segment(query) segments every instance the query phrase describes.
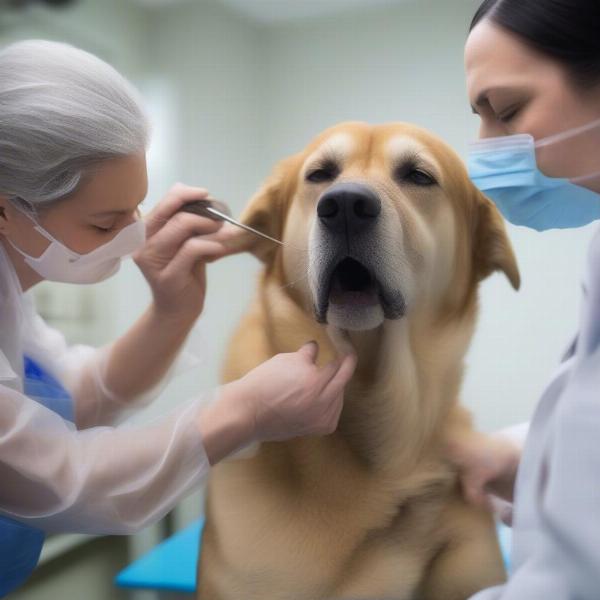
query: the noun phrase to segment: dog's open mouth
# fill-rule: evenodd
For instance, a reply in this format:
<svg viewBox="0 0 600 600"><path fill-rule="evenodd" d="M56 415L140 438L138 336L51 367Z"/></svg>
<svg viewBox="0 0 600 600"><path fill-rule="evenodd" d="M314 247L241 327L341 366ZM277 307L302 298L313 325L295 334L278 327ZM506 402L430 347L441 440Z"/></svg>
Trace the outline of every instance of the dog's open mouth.
<svg viewBox="0 0 600 600"><path fill-rule="evenodd" d="M339 305L368 306L379 304L380 300L379 295L379 286L375 278L367 268L356 260L348 257L341 261L334 270L331 277L329 299L332 304Z"/></svg>
<svg viewBox="0 0 600 600"><path fill-rule="evenodd" d="M398 319L404 316L406 308L404 297L400 290L386 288L384 279L380 279L377 268L349 256L336 263L331 263L320 276L314 294L315 302L314 307L316 320L320 323L328 323L346 329L362 330L375 328L385 319Z"/></svg>

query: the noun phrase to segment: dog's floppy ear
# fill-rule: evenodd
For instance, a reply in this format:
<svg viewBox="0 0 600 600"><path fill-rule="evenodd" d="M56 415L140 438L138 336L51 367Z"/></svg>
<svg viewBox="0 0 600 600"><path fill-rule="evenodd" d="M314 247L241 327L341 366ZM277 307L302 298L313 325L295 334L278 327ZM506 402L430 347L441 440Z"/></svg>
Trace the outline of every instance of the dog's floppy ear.
<svg viewBox="0 0 600 600"><path fill-rule="evenodd" d="M474 243L473 248L475 273L478 280L482 280L496 271L503 271L512 285L514 289L518 290L521 282L520 275L515 255L510 241L508 237L503 219L500 213L493 203L475 187Z"/></svg>
<svg viewBox="0 0 600 600"><path fill-rule="evenodd" d="M289 205L295 191L297 171L300 155L294 155L279 162L270 175L258 191L252 198L240 217L241 222L277 240L282 239L285 222ZM249 252L253 254L263 262L268 263L272 260L279 245L274 242L255 235L234 226L228 226L228 235L226 243L230 250L230 254L242 252Z"/></svg>

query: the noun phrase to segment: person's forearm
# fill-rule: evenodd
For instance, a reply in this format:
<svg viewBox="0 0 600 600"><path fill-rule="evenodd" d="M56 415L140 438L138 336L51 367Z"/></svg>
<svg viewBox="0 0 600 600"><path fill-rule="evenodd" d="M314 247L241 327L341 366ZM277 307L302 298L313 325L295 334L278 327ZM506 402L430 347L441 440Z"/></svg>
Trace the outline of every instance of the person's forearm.
<svg viewBox="0 0 600 600"><path fill-rule="evenodd" d="M224 458L254 441L255 424L251 413L247 409L243 395L243 388L241 382L235 382L224 386L219 391L219 396L216 402L206 408L200 418L200 430L205 452L208 458L210 465L214 465Z"/></svg>
<svg viewBox="0 0 600 600"><path fill-rule="evenodd" d="M96 427L83 431L76 431L62 418L39 403L0 385L0 400L3 408L0 419L0 512L47 531L77 532L96 534L130 534L138 531L161 518L207 476L209 466L199 430L199 422L207 398L202 396L179 407L171 413L145 425L124 425L117 427ZM22 452L25 447L35 448L35 452Z"/></svg>
<svg viewBox="0 0 600 600"><path fill-rule="evenodd" d="M174 361L196 319L185 316L174 315L164 316L152 304L130 330L112 345L103 376L104 384L111 394L123 401L135 398L151 389L161 381Z"/></svg>

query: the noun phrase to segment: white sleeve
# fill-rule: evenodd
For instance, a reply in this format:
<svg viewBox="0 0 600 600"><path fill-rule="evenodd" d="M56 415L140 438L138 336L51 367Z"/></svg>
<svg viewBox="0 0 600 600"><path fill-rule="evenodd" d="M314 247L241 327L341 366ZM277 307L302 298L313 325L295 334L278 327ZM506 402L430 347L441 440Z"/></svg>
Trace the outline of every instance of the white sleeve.
<svg viewBox="0 0 600 600"><path fill-rule="evenodd" d="M182 406L171 414L146 426L97 427L81 431L39 403L5 386L0 386L0 514L48 531L77 532L99 534L130 534L163 517L178 501L203 480L210 468L201 438L199 426L201 413L206 403L202 398Z"/></svg>
<svg viewBox="0 0 600 600"><path fill-rule="evenodd" d="M72 395L77 427L83 429L98 425L111 425L127 416L133 410L140 409L155 400L172 378L181 372L200 364L200 359L186 349L182 350L160 381L145 392L134 398L122 398L113 393L105 383L105 373L112 345L98 349L80 344L69 346L63 334L47 325L30 304L30 328L26 336L25 351L51 370Z"/></svg>
<svg viewBox="0 0 600 600"><path fill-rule="evenodd" d="M172 379L180 373L199 364L185 349L179 353L167 371L157 383L144 392L134 397L122 397L114 393L107 384L105 376L112 348L112 344L96 350L80 345L71 347L66 355L70 360L63 361L63 369L59 371L59 377L72 396L77 427L83 429L100 425L111 425L123 420L133 412L146 406L156 399Z"/></svg>
<svg viewBox="0 0 600 600"><path fill-rule="evenodd" d="M597 599L600 567L600 487L597 482L600 471L600 454L598 450L598 432L600 428L600 413L598 401L600 397L600 346L594 355L581 362L572 374L560 400L553 422L553 433L551 451L545 463L545 486L539 491L540 497L539 508L542 524L536 532L536 543L526 560L518 567L505 586L477 594L469 600L593 600Z"/></svg>
<svg viewBox="0 0 600 600"><path fill-rule="evenodd" d="M539 549L540 559L547 573L560 570L568 592L564 598L597 599L600 567L600 487L598 483L600 471L600 454L598 450L598 433L600 426L600 344L594 352L580 360L561 399L557 412L551 454L548 461L547 485L541 507L542 520L544 524L545 541ZM557 594L556 599L564 596Z"/></svg>

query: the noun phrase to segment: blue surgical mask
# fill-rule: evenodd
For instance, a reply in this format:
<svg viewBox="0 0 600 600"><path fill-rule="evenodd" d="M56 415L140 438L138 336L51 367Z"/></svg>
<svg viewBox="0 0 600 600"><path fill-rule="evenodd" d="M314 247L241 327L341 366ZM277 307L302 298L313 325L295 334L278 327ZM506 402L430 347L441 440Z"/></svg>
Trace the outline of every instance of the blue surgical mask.
<svg viewBox="0 0 600 600"><path fill-rule="evenodd" d="M537 164L536 149L554 144L600 126L600 121L536 141L531 135L523 134L484 139L471 144L468 163L469 175L477 187L495 203L507 220L516 225L522 225L539 231L580 227L600 219L600 194L581 186L585 181L600 177L600 172L571 180L563 178L548 177L541 172Z"/></svg>

